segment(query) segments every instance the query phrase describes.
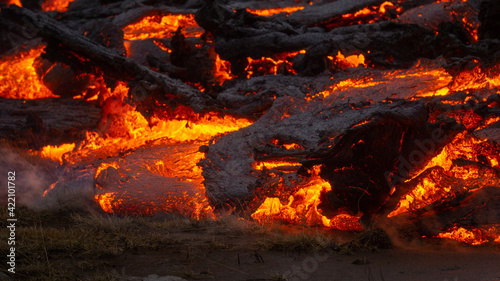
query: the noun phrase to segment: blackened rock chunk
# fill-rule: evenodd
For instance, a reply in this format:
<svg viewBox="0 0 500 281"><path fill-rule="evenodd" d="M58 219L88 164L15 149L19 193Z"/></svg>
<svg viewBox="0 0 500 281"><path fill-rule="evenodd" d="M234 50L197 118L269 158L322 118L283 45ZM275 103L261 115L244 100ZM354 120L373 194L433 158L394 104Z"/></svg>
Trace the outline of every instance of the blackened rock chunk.
<svg viewBox="0 0 500 281"><path fill-rule="evenodd" d="M478 30L479 39L500 39L500 2L496 0L486 0L481 3L479 18L481 24Z"/></svg>

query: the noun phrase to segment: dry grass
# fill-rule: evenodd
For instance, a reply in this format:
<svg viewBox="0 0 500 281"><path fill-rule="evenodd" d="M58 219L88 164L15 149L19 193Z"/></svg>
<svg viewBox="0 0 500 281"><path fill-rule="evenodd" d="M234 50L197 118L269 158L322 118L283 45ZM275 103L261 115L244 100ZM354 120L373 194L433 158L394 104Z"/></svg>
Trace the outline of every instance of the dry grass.
<svg viewBox="0 0 500 281"><path fill-rule="evenodd" d="M16 280L31 280L36 276L37 280L119 280L121 276L112 270L110 261L128 253L134 253L141 249L157 249L162 246L181 245L187 238L206 242L205 246L209 249L223 251L233 249L240 239L254 241L243 246L252 249L312 251L331 243L327 237L310 229L299 233L290 233L284 228L277 225L273 227L265 227L234 216L225 216L215 220L196 220L173 215L160 215L152 217L126 217L103 213L93 208L81 208L80 204L74 204L80 208L68 206L58 209L33 210L25 207L17 207L16 215L19 219L16 230ZM3 208L0 212L0 222L6 222L8 212ZM8 233L4 225L0 239L5 240ZM0 249L3 253L8 251L6 243L1 243Z"/></svg>
<svg viewBox="0 0 500 281"><path fill-rule="evenodd" d="M109 273L106 267L108 259L117 257L127 252L133 252L140 248L155 248L159 246L176 242L170 237L169 232L189 229L193 229L193 222L185 218L120 217L112 215L78 209L65 209L36 211L21 207L16 210L19 221L16 231L16 251L17 255L16 272L16 278L20 280L30 279L36 275L38 280L116 280L116 276ZM0 221L6 222L7 217L7 211L2 209L0 213ZM8 234L5 227L3 227L1 240L6 240ZM0 247L1 252L8 252L7 243L2 243ZM94 273L89 276L89 271Z"/></svg>
<svg viewBox="0 0 500 281"><path fill-rule="evenodd" d="M326 248L336 243L333 239L322 231L306 226L294 226L298 228L291 232L290 229L278 226L276 226L264 232L265 238L260 241L260 243L264 248L272 250L287 251L314 252L314 251Z"/></svg>
<svg viewBox="0 0 500 281"><path fill-rule="evenodd" d="M223 216L216 220L196 220L178 216L162 214L151 217L118 216L104 213L92 207L83 208L67 206L56 210L34 210L23 207L16 208L16 215L19 220L16 230L16 249L17 255L16 280L33 280L34 275L39 280L120 280L122 276L112 268L120 258L129 254L162 249L187 249L188 255L192 246L196 255L196 246L209 251L264 251L269 250L311 252L327 248L337 244L324 230L303 226L286 226L278 223L264 226L232 215ZM354 245L370 245L379 240L379 235L365 233L359 236L354 244L346 248L353 251ZM3 208L0 212L0 222L6 222L7 211ZM3 225L0 239L5 240L8 233ZM0 251L7 252L7 243L1 243ZM273 280L284 280L275 275Z"/></svg>
<svg viewBox="0 0 500 281"><path fill-rule="evenodd" d="M393 247L391 240L387 233L383 230L379 228L369 229L357 234L353 240L342 245L341 245L339 249L341 254L352 254L358 250L365 251L375 252L381 249L388 249Z"/></svg>
<svg viewBox="0 0 500 281"><path fill-rule="evenodd" d="M319 249L322 249L336 243L332 238L324 232L324 229L318 229L303 225L296 225L292 226L278 222L269 222L263 225L256 222L249 221L233 215L220 217L218 220L212 222L208 234L218 235L222 234L227 237L238 237L242 236L249 237L253 237L254 242L252 246L262 249L268 250L312 252ZM212 239L211 243L214 248L231 248L231 247Z"/></svg>

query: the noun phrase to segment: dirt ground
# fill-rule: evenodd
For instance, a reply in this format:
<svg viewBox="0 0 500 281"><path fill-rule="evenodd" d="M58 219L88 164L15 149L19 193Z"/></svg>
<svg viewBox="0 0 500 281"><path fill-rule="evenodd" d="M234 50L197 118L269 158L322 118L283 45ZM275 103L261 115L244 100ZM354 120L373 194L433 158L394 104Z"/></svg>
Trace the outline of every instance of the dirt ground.
<svg viewBox="0 0 500 281"><path fill-rule="evenodd" d="M8 274L5 262L0 269L0 280L25 280L162 281L203 280L231 281L270 280L362 280L393 281L397 280L500 281L500 244L472 246L444 240L420 240L409 243L399 243L391 249L385 249L385 240L376 237L389 237L382 231L365 231L361 233L344 232L294 225L263 225L231 215L216 220L210 219L199 220L173 216L138 217L118 216L95 211L83 211L79 209L45 210L39 211L26 208L17 208L19 220L16 230L16 274ZM6 241L9 234L6 227L7 212L0 210L1 240ZM9 249L6 243L0 243L1 253L6 253ZM370 244L352 241L363 241L359 237L369 237Z"/></svg>
<svg viewBox="0 0 500 281"><path fill-rule="evenodd" d="M192 235L184 236L183 244L171 245L153 250L138 250L112 261L114 269L125 280L131 276L145 277L155 274L159 276L178 276L191 280L339 280L379 280L384 281L409 280L439 280L460 281L465 280L488 281L500 280L500 247L474 247L439 241L426 242L405 250L401 246L391 249L382 249L375 252L360 251L348 255L340 253L332 247L311 252L261 249L249 237L231 237L213 236L208 239ZM145 278L144 280L162 280Z"/></svg>

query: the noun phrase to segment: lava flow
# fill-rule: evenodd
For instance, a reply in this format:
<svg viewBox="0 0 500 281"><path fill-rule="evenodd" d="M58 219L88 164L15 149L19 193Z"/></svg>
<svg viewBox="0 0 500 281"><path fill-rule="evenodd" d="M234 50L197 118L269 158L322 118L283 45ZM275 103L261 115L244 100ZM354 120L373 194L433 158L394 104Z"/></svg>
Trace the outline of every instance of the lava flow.
<svg viewBox="0 0 500 281"><path fill-rule="evenodd" d="M120 84L103 104L103 118L99 127L102 131L101 135L95 132L87 132L87 137L75 147L75 144L66 144L59 146L45 146L39 154L44 157L50 158L73 165L81 165L87 161L101 163L95 173L95 178L100 178L101 174L111 167L118 175L129 168L120 160L106 161L126 151L137 150L141 147L156 147L165 154L164 159L160 156L150 164L144 160L145 170L136 176L143 176L146 182L149 174L160 182L171 179L179 185L187 184L191 193L180 192L175 194L163 193L161 189L156 189L157 182L152 184L148 193L144 193L146 186L139 189L135 186L126 189L120 188L107 188L100 186L95 198L106 212L121 214L134 214L151 215L158 212L174 212L194 217L212 216L211 209L205 197L202 182L201 169L196 165L203 157L203 153L199 151L199 147L206 144L209 139L217 135L236 130L252 124L245 119L238 119L230 117L221 118L216 114L196 115L189 108L184 109L191 119L174 119L165 121L153 116L149 122L131 106L123 102L129 89ZM185 113L179 112L180 116Z"/></svg>
<svg viewBox="0 0 500 281"><path fill-rule="evenodd" d="M43 51L44 46L39 46L28 51L19 53L15 55L1 59L0 62L0 97L20 99L36 99L53 97L57 97L42 83L37 75L33 64Z"/></svg>
<svg viewBox="0 0 500 281"><path fill-rule="evenodd" d="M477 228L473 228L469 230L462 227L454 227L447 232L441 233L436 238L441 238L450 239L465 243L472 245L479 245L484 244L490 241L494 241L496 243L500 242L500 226L494 226L485 229Z"/></svg>
<svg viewBox="0 0 500 281"><path fill-rule="evenodd" d="M166 7L142 1L129 6L110 1L92 4L79 11L85 5L67 0L46 0L37 9L5 8L5 25L10 24L7 18L23 15L38 26L39 37L3 52L0 62L0 98L13 109L8 112L21 128L1 127L14 140L33 138L30 153L47 159L57 170L57 182L48 185L43 195L47 199L68 187L91 187L92 199L104 212L122 215L152 215L163 212L194 218L215 218L220 210L242 211L261 224L275 221L349 231L360 231L368 220L417 225L438 221L440 226L428 225L417 231L418 237L450 239L473 245L500 243L499 215L490 210L498 205L500 178L499 134L500 118L500 64L492 51L498 46L487 32L488 23L475 5L466 1L438 1L420 6L404 1L386 1L374 7L373 1L322 11L318 17L309 11L337 5L336 1L317 1L299 6L298 1L274 8L237 10L232 7L249 7L248 2L226 7L224 1L179 2ZM386 169L391 177L418 145L419 137L428 138L434 128L444 135L442 140L426 145L418 165L407 165L407 174L398 184L387 180ZM74 107L84 112L79 122L72 123L73 114L59 120L39 107L54 101L69 112ZM101 36L67 31L88 20L89 26L103 22ZM132 99L133 90L140 86L147 90L144 99ZM27 100L50 98L33 110ZM102 8L103 18L98 21L86 15ZM82 84L87 91L78 91L78 74L87 78ZM47 46L28 48L34 42L46 42ZM8 4L22 5L20 0L8 0ZM52 78L40 74L52 70ZM19 27L13 19L10 28Z"/></svg>
<svg viewBox="0 0 500 281"><path fill-rule="evenodd" d="M327 56L327 57L331 62L333 64L337 66L341 69L345 69L349 67L357 67L361 65L362 66L366 67L365 58L363 54L356 55L344 56L339 50L338 53L335 57L331 56Z"/></svg>
<svg viewBox="0 0 500 281"><path fill-rule="evenodd" d="M264 9L248 9L249 12L255 14L262 16L269 16L278 14L282 13L286 13L289 14L294 12L300 10L304 9L304 6L295 6L291 7L276 8Z"/></svg>
<svg viewBox="0 0 500 281"><path fill-rule="evenodd" d="M22 7L22 5L20 1L21 0L9 0L7 3L7 5L16 5L20 7Z"/></svg>
<svg viewBox="0 0 500 281"><path fill-rule="evenodd" d="M367 7L353 13L343 14L342 16L334 18L323 24L329 29L333 29L340 26L360 24L371 23L382 20L387 20L391 18L391 13L395 16L399 15L402 11L402 8L388 1L384 1L381 5L377 6Z"/></svg>
<svg viewBox="0 0 500 281"><path fill-rule="evenodd" d="M271 222L275 220L284 221L290 223L299 223L309 225L321 225L329 228L343 230L358 231L362 229L357 217L346 214L339 214L332 218L328 218L324 216L318 206L321 202L321 195L331 190L330 184L318 176L319 168L315 166L314 173L306 185L302 186L298 186L296 191L289 197L288 202L282 203L278 197L267 197L265 200L251 216L261 223ZM290 166L294 163L283 163L263 163L259 165L276 168L280 166Z"/></svg>
<svg viewBox="0 0 500 281"><path fill-rule="evenodd" d="M440 154L431 159L425 167L412 178L416 178L423 172L434 167L439 167L443 168L447 176L467 182L475 183L477 179L481 179L478 184L474 184L472 188L476 189L490 184L494 184L495 180L490 181L484 177L496 178L493 170L479 170L478 168L458 165L454 163L454 159L461 159L475 163L479 163L481 156L488 160L487 164L494 168L498 168L498 164L500 160L500 155L491 154L494 150L488 149L484 142L464 133L456 135L454 140L444 147ZM414 211L433 203L437 200L446 196L454 196L456 192L451 185L440 189L436 185L437 178L424 178L422 182L418 183L416 187L399 202L399 206L388 217L392 217L407 211L413 210Z"/></svg>
<svg viewBox="0 0 500 281"><path fill-rule="evenodd" d="M271 75L275 75L280 73L287 73L296 74L294 70L291 62L294 57L299 54L305 54L306 50L300 50L300 51L275 54L273 57L261 57L260 59L256 59L248 58L248 64L245 70L247 74L247 78L255 76Z"/></svg>
<svg viewBox="0 0 500 281"><path fill-rule="evenodd" d="M168 14L166 15L148 15L136 23L130 24L123 29L124 33L124 40L138 40L150 38L160 38L171 37L176 32L179 27L183 28L184 35L188 37L200 37L204 30L200 28L195 21L193 14Z"/></svg>
<svg viewBox="0 0 500 281"><path fill-rule="evenodd" d="M67 11L67 9L70 3L74 1L75 0L47 0L42 3L42 10L45 11L54 11L63 12Z"/></svg>

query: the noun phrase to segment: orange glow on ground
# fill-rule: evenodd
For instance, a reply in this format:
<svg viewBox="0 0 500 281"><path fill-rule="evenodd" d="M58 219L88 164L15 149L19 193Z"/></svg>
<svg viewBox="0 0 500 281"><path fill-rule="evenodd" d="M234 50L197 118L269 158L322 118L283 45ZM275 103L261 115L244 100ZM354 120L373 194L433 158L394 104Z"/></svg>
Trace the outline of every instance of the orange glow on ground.
<svg viewBox="0 0 500 281"><path fill-rule="evenodd" d="M349 25L371 23L373 23L379 20L385 20L389 19L386 14L389 8L395 11L398 15L402 12L402 8L388 1L386 1L378 6L366 7L362 9L352 13L343 14L341 17L337 17L336 20L326 25L330 29L340 26Z"/></svg>
<svg viewBox="0 0 500 281"><path fill-rule="evenodd" d="M422 172L433 167L442 167L448 176L466 181L480 178L486 176L487 171L481 171L474 167L453 165L453 159L462 159L479 162L478 156L487 153L487 150L481 148L483 141L470 136L464 133L460 133L447 145L443 149L440 154L431 159L425 167L412 178L418 177ZM410 192L401 199L397 208L387 216L392 217L408 211L416 210L432 203L444 196L449 196L455 194L450 186L437 189L435 180L425 178ZM493 167L497 166L500 160L500 155L485 155L491 166ZM483 184L476 186L479 188L488 185L489 181L483 181ZM494 178L493 173L490 178Z"/></svg>
<svg viewBox="0 0 500 281"><path fill-rule="evenodd" d="M131 48L131 41L125 40L124 41L124 46L126 50L127 56L127 57L131 57L132 53ZM156 42L155 43L156 45Z"/></svg>
<svg viewBox="0 0 500 281"><path fill-rule="evenodd" d="M296 171L301 165L302 164L296 162L282 161L277 160L273 161L260 161L254 162L253 167L255 169L261 171L265 169L275 169L283 171Z"/></svg>
<svg viewBox="0 0 500 281"><path fill-rule="evenodd" d="M280 143L278 139L273 139L270 143L278 147L282 147L288 150L291 149L303 149L303 146L297 143Z"/></svg>
<svg viewBox="0 0 500 281"><path fill-rule="evenodd" d="M165 38L172 37L179 27L183 27L183 34L187 37L200 37L204 30L198 26L194 18L193 14L171 14L167 15L153 15L144 17L143 19L136 23L130 24L123 29L124 33L124 40L141 40L151 38Z"/></svg>
<svg viewBox="0 0 500 281"><path fill-rule="evenodd" d="M220 59L219 55L217 54L216 53L215 64L215 68L214 75L219 83L222 84L227 80L229 80L235 77L231 72L231 70L230 72L231 66L230 62Z"/></svg>
<svg viewBox="0 0 500 281"><path fill-rule="evenodd" d="M119 201L115 203L114 201L115 197L115 193L114 192L110 192L108 193L95 195L95 199L99 204L104 211L108 213L113 213L113 205L118 203L121 201Z"/></svg>
<svg viewBox="0 0 500 281"><path fill-rule="evenodd" d="M51 160L58 161L61 165L63 162L62 158L65 153L72 151L75 147L75 143L66 143L68 144L63 144L59 146L54 146L48 145L42 148L40 152L40 156L46 158L53 159Z"/></svg>
<svg viewBox="0 0 500 281"><path fill-rule="evenodd" d="M122 188L116 188L112 191L106 192L106 188L100 187L95 198L105 212L123 215L153 215L159 212L171 212L193 218L200 218L204 217L216 218L205 194L205 189L202 183L203 179L201 173L201 169L197 164L205 155L197 150L201 142L193 142L180 145L182 156L178 159L178 155L160 160L156 160L152 163L145 164L151 173L162 176L177 179L175 184L179 184L179 191L172 189L173 194L169 193L165 193L153 186L141 187L136 188L130 187L126 189ZM105 170L109 167L115 168L122 177L124 169L120 163L112 162L110 163L102 163L98 169L96 174L96 178ZM190 189L189 193L181 187L184 182L195 189ZM137 174L141 180L141 173Z"/></svg>
<svg viewBox="0 0 500 281"><path fill-rule="evenodd" d="M408 70L400 70L390 71L385 74L382 79L375 80L371 77L355 78L350 78L338 82L332 85L326 90L314 94L309 97L305 97L308 101L317 98L325 98L335 93L356 88L367 88L385 86L390 87L390 86L398 83L398 80L404 81L404 79L409 79L413 77L425 78L432 81L433 88L437 88L436 90L426 89L416 95L416 97L437 96L448 94L449 90L447 87L453 80L452 76L448 74L444 68L429 69L417 63L415 66Z"/></svg>
<svg viewBox="0 0 500 281"><path fill-rule="evenodd" d="M107 146L110 150L131 149L144 145L148 141L164 138L168 138L170 142L183 142L195 140L207 140L216 135L236 130L247 126L252 123L245 119L237 119L230 116L220 117L216 114L197 115L188 109L184 113L180 107L178 119L167 120L163 120L153 116L150 123L133 107L123 101L128 93L128 88L121 83L110 96L103 109L103 113L106 117L101 122L102 127L106 128L106 133L102 136L88 132L84 146L77 148L81 151L83 149L96 149Z"/></svg>
<svg viewBox="0 0 500 281"><path fill-rule="evenodd" d="M169 159L157 161L147 168L153 173L161 176L178 178L182 182L194 184L197 193L191 194L184 194L175 200L171 198L159 198L154 202L137 202L142 198L136 194L141 193L136 190L128 192L127 190L111 191L102 190L95 196L95 200L99 203L103 210L109 213L150 215L163 211L177 211L181 214L196 217L202 217L213 216L212 208L207 201L203 184L202 169L196 165L205 155L199 151L200 145L207 144L212 137L249 126L251 122L245 119L239 119L229 116L221 117L216 114L197 115L187 108L179 108L179 119L163 120L153 116L150 123L132 106L124 102L128 91L126 86L119 84L115 89L113 93L109 93L103 107L103 118L100 125L102 133L92 132L86 132L86 138L77 146L70 144L59 147L46 146L39 153L43 157L60 159L62 154L66 152L66 159L68 164L77 164L84 161L104 160L118 155L123 152L133 150L145 145L172 146L179 145L183 152L179 159L166 165L164 161ZM120 169L120 164L113 163L103 163L96 169L96 179L101 172L109 167Z"/></svg>
<svg viewBox="0 0 500 281"><path fill-rule="evenodd" d="M463 91L473 89L491 89L500 87L500 64L490 69L483 69L482 67L478 66L471 70L467 70L463 71L454 79L453 84L449 87L454 91Z"/></svg>
<svg viewBox="0 0 500 281"><path fill-rule="evenodd" d="M51 184L51 186L49 188L44 191L43 196L44 197L52 190L54 189L57 183L58 182Z"/></svg>
<svg viewBox="0 0 500 281"><path fill-rule="evenodd" d="M22 52L14 56L3 58L0 62L0 97L18 99L38 99L43 98L56 97L40 80L33 65L35 60L43 51L45 47L43 46L39 46L27 52Z"/></svg>
<svg viewBox="0 0 500 281"><path fill-rule="evenodd" d="M345 14L341 16L344 18L354 18L364 16L370 15L373 12L368 8L364 8L354 13L349 14Z"/></svg>
<svg viewBox="0 0 500 281"><path fill-rule="evenodd" d="M496 243L500 242L500 227L495 226L488 228L478 228L466 229L462 227L454 227L445 233L441 233L435 237L455 240L461 242L472 245L479 245L490 242L494 242Z"/></svg>
<svg viewBox="0 0 500 281"><path fill-rule="evenodd" d="M326 227L335 229L356 231L362 229L358 221L359 218L345 214L340 214L332 218L328 218L324 216L318 206L321 202L320 195L332 190L330 184L322 179L317 174L320 170L315 167L315 175L312 176L310 181L306 185L301 187L290 196L287 202L282 203L278 197L267 197L264 201L252 215L252 218L262 223L277 221L282 221L290 223L300 223L310 225L322 225Z"/></svg>
<svg viewBox="0 0 500 281"><path fill-rule="evenodd" d="M357 67L361 65L362 66L366 67L365 58L363 54L357 55L351 55L347 57L345 57L339 50L338 53L335 57L329 56L328 57L328 58L333 64L338 66L342 69L345 69L349 67Z"/></svg>
<svg viewBox="0 0 500 281"><path fill-rule="evenodd" d="M289 14L294 12L300 10L304 9L304 6L295 6L293 7L276 8L266 9L246 9L251 13L256 14L260 16L269 16L281 13L287 13Z"/></svg>
<svg viewBox="0 0 500 281"><path fill-rule="evenodd" d="M259 59L253 59L249 57L247 58L248 64L245 70L247 73L247 79L253 76L274 75L278 74L278 70L281 64L290 73L296 74L294 70L290 59L294 57L299 54L304 54L306 50L301 50L299 51L291 52L287 52L276 54L272 57L262 57Z"/></svg>
<svg viewBox="0 0 500 281"><path fill-rule="evenodd" d="M42 5L42 10L46 12L49 11L54 11L56 10L60 12L64 12L67 11L68 5L74 0L46 0Z"/></svg>
<svg viewBox="0 0 500 281"><path fill-rule="evenodd" d="M7 6L12 5L16 5L20 7L22 7L22 5L20 1L21 0L10 0L7 2Z"/></svg>

